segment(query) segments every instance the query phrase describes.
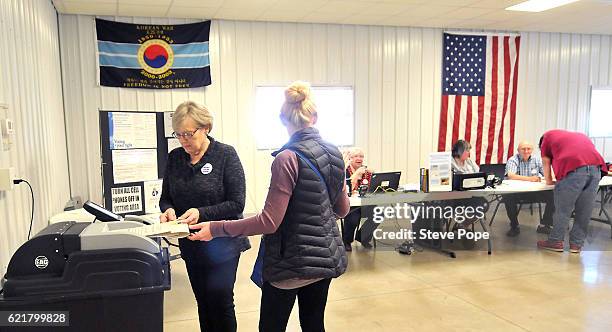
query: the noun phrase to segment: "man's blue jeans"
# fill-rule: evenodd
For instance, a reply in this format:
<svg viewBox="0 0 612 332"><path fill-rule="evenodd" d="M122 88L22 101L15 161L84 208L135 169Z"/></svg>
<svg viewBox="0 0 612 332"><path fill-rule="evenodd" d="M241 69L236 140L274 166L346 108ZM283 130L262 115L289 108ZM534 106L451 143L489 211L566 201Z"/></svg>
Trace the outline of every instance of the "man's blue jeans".
<svg viewBox="0 0 612 332"><path fill-rule="evenodd" d="M567 174L562 180L557 182L554 189L554 200L556 209L553 218L554 223L553 228L549 236L549 241L564 241L566 231L568 227L572 212L576 212L573 226L570 232L570 243L582 246L586 237L588 224L592 213L601 176L600 166L583 166Z"/></svg>

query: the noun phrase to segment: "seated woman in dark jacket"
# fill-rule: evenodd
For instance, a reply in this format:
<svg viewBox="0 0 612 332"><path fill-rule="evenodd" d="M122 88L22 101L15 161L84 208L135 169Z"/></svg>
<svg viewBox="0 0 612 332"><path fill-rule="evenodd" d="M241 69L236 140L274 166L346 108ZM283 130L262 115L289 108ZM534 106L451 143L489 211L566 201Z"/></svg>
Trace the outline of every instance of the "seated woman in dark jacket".
<svg viewBox="0 0 612 332"><path fill-rule="evenodd" d="M252 217L235 221L212 221L189 226L200 230L189 239L206 241L229 236L264 234L262 245L266 246L263 262L263 281L259 330L267 332L285 331L296 297L298 297L300 322L303 331L324 331L324 313L331 279L339 276L345 272L347 265L347 257L337 225L337 217L343 217L348 213L349 201L345 188L344 167L342 156L336 147L322 140L317 129L313 127L317 119L316 107L310 98L310 87L302 82L295 82L285 90L285 102L282 107L280 117L290 136L290 141L274 154L275 158L271 168L272 176L268 194L263 211Z"/></svg>

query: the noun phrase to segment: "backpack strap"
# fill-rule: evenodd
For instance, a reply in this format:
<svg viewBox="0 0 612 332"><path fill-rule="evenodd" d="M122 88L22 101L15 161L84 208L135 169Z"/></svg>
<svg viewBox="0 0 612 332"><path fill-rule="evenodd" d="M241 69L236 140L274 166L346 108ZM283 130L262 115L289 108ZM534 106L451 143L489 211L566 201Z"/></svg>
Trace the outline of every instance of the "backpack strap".
<svg viewBox="0 0 612 332"><path fill-rule="evenodd" d="M330 201L333 205L334 202L331 202L331 193L329 189L329 187L327 183L324 179L318 168L298 150L290 149L288 149L292 151L302 160L312 169L319 178L325 185L326 190L330 199Z"/></svg>

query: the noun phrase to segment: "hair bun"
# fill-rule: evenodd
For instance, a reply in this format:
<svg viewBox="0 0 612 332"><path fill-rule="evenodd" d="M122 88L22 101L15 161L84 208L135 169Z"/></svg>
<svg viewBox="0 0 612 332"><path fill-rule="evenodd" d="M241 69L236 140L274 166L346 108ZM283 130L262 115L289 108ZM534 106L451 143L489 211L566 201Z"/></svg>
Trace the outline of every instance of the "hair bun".
<svg viewBox="0 0 612 332"><path fill-rule="evenodd" d="M296 81L287 88L285 92L285 96L286 102L291 103L298 103L303 101L309 97L310 93L310 87L308 83L299 81Z"/></svg>

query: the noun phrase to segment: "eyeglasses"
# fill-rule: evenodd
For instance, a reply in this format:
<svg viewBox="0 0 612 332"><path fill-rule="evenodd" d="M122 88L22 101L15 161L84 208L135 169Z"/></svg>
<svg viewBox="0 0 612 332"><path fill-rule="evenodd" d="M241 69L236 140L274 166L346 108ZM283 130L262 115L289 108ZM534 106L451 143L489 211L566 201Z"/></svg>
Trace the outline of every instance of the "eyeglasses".
<svg viewBox="0 0 612 332"><path fill-rule="evenodd" d="M172 135L174 138L178 138L191 139L195 134L198 130L203 129L201 128L202 127L198 128L193 131L188 131L181 133L173 132Z"/></svg>

